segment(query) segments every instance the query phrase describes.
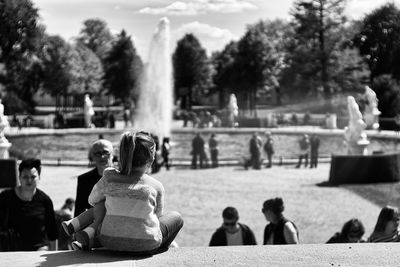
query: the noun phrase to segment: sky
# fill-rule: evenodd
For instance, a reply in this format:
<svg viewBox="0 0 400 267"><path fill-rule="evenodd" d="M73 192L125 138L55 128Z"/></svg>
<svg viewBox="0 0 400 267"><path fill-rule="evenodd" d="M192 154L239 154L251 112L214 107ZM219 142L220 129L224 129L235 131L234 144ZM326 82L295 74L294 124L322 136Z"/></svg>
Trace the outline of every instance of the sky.
<svg viewBox="0 0 400 267"><path fill-rule="evenodd" d="M78 35L83 26L83 21L90 18L99 18L105 21L113 33L117 34L123 29L130 35L139 55L147 63L149 44L159 21L162 17L166 17L170 20L171 42L171 49L175 49L177 40L181 39L186 33L193 33L199 40L209 55L213 51L220 51L232 40L238 40L245 32L247 26L255 23L260 20L281 18L287 20L291 18L290 11L295 0L167 0L40 0L31 0L39 10L40 22L45 25L48 33L62 35L68 42ZM359 19L376 8L388 2L393 2L400 8L400 0L348 0L345 12L350 18Z"/></svg>

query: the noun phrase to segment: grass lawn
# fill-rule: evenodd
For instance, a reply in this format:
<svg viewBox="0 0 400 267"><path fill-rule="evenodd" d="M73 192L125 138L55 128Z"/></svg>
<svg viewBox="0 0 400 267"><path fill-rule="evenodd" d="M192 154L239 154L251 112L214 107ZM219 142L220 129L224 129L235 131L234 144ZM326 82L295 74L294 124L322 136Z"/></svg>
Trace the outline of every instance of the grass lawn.
<svg viewBox="0 0 400 267"><path fill-rule="evenodd" d="M173 168L168 172L164 169L154 176L163 183L166 191L166 210L178 210L183 216L186 224L176 239L180 246L207 246L212 234L222 223L221 212L227 206L234 206L238 209L240 216L240 221L251 227L255 233L258 244L262 244L263 232L266 222L261 210L263 201L269 198L279 196L284 199L286 205L285 216L294 221L299 229L301 243L325 243L333 233L340 230L344 222L353 217L360 218L366 228L365 239L369 236L374 226L381 206L390 203L399 206L399 184L358 185L337 186L331 187L317 185L328 180L330 164L321 164L318 169L296 169L292 166L275 166L271 169L253 170L246 171L239 167L224 167L216 169L193 170ZM66 197L75 197L76 183L76 176L89 169L81 167L55 167L45 166L42 171L42 179L40 187L53 199L55 208L60 208Z"/></svg>

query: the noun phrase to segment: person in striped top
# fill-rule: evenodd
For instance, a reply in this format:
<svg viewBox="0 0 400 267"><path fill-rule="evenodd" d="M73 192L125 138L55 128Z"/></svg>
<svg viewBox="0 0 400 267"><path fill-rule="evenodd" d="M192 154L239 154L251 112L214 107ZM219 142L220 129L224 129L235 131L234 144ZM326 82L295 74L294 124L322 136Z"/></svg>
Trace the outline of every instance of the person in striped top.
<svg viewBox="0 0 400 267"><path fill-rule="evenodd" d="M367 242L400 242L399 225L400 215L397 207L385 206L381 211L378 217L378 219L373 232L369 238Z"/></svg>
<svg viewBox="0 0 400 267"><path fill-rule="evenodd" d="M120 169L108 168L104 171L103 176L94 187L89 197L89 202L93 207L75 218L63 224L64 230L69 234L75 233L74 249L89 249L94 246L96 238L101 245L110 250L123 251L153 253L161 249L168 249L183 225L183 219L178 212L164 212L164 187L160 182L146 173L150 168L155 156L155 143L151 136L144 132L133 133L126 132L121 136L120 147ZM89 225L82 230L84 225Z"/></svg>

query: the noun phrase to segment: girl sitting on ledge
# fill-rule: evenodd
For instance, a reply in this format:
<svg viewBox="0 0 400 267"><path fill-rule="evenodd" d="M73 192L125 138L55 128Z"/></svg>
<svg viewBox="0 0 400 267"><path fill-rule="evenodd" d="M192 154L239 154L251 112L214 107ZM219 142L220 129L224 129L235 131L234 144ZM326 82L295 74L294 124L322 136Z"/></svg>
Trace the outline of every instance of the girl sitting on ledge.
<svg viewBox="0 0 400 267"><path fill-rule="evenodd" d="M167 249L171 244L183 225L183 221L180 214L176 212L163 213L164 203L164 189L162 184L154 178L146 174L152 164L155 154L155 143L151 136L144 132L133 133L125 132L122 136L120 142L120 169L108 168L104 171L103 176L94 187L89 197L89 202L93 207L71 220L64 223L63 227L67 234L71 235L75 232L75 240L72 245L74 249L89 250L94 244L94 237L98 237L100 244L109 250L153 253L161 249Z"/></svg>

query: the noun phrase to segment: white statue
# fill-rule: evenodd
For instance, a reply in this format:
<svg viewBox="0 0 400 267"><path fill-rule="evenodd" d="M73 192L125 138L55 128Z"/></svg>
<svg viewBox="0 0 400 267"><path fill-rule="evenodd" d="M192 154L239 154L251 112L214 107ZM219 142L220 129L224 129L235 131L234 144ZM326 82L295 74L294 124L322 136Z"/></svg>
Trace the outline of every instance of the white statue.
<svg viewBox="0 0 400 267"><path fill-rule="evenodd" d="M349 123L347 127L345 127L344 135L346 142L348 146L348 154L366 154L366 147L369 143L366 133L364 131L366 127L366 123L363 121L361 111L360 113L359 107L355 100L353 96L348 96L347 100L349 116Z"/></svg>
<svg viewBox="0 0 400 267"><path fill-rule="evenodd" d="M228 118L229 124L231 127L235 126L235 120L239 113L238 111L239 109L237 104L237 100L235 95L234 94L230 94L229 101L227 108L228 112Z"/></svg>
<svg viewBox="0 0 400 267"><path fill-rule="evenodd" d="M4 104L3 106L2 101L0 98L0 144L7 143L9 143L7 139L5 138L4 134L4 130L8 127L10 126L8 121L7 116L4 115Z"/></svg>
<svg viewBox="0 0 400 267"><path fill-rule="evenodd" d="M1 102L2 102L0 97L0 160L1 159L5 159L9 158L9 153L8 151L11 146L11 144L6 138L4 134L5 129L9 127L10 126L8 121L7 116L4 115L4 106Z"/></svg>
<svg viewBox="0 0 400 267"><path fill-rule="evenodd" d="M94 113L93 103L91 99L90 98L89 94L85 94L84 99L84 114L85 126L86 128L90 128L93 126L92 123L92 117L94 116L95 112Z"/></svg>
<svg viewBox="0 0 400 267"><path fill-rule="evenodd" d="M378 100L376 96L376 94L370 87L366 86L365 85L365 90L364 97L367 103L366 102L364 113L364 118L366 125L368 129L378 129L379 127L379 116L381 113L378 109Z"/></svg>

